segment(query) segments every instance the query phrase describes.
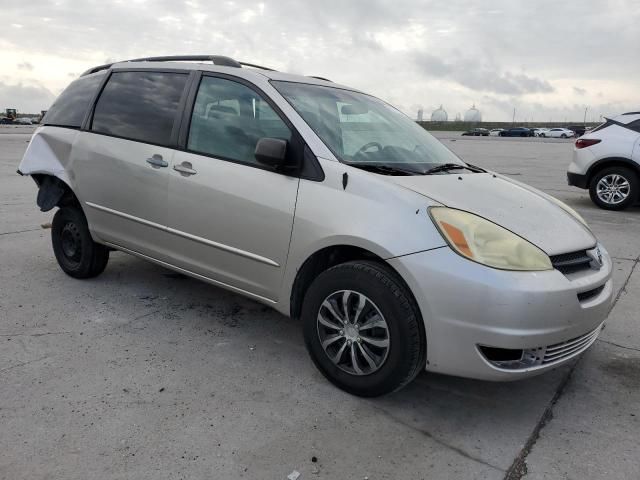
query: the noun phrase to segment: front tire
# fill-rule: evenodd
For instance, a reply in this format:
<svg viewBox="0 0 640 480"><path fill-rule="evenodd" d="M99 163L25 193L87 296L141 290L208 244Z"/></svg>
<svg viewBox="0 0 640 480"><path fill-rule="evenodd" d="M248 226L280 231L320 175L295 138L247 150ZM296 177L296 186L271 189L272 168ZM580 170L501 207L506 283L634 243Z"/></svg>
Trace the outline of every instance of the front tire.
<svg viewBox="0 0 640 480"><path fill-rule="evenodd" d="M411 381L425 367L426 347L424 328L419 310L406 286L391 269L379 263L364 261L354 261L335 266L320 274L312 283L305 296L302 311L303 330L306 346L315 365L325 377L335 385L352 394L365 397L374 397L398 390Z"/></svg>
<svg viewBox="0 0 640 480"><path fill-rule="evenodd" d="M622 210L634 204L638 198L640 189L640 185L637 174L628 168L615 166L603 170L597 173L591 180L589 188L590 197L595 204L602 209L613 210Z"/></svg>
<svg viewBox="0 0 640 480"><path fill-rule="evenodd" d="M78 207L63 207L58 210L53 218L51 234L53 250L58 264L65 273L72 277L81 279L95 277L105 270L109 257L109 251L107 247L94 242L90 234L84 213Z"/></svg>

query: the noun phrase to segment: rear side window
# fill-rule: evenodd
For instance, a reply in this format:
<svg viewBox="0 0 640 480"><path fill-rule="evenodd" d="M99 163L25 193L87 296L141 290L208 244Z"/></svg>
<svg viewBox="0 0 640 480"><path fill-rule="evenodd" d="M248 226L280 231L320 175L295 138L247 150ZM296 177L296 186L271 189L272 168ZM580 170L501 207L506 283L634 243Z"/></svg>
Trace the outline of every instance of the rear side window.
<svg viewBox="0 0 640 480"><path fill-rule="evenodd" d="M114 72L109 79L96 104L91 131L159 145L168 145L175 119L177 115L179 102L189 75L181 73L151 72Z"/></svg>
<svg viewBox="0 0 640 480"><path fill-rule="evenodd" d="M257 164L254 154L256 145L260 138L267 137L283 139L288 141L292 138L290 129L272 108L258 93L246 86L236 82L220 78L204 76L201 81L193 110L187 148L192 151L248 164Z"/></svg>
<svg viewBox="0 0 640 480"><path fill-rule="evenodd" d="M105 72L101 72L79 78L70 84L59 96L47 112L42 122L46 125L80 128L96 92L104 77Z"/></svg>

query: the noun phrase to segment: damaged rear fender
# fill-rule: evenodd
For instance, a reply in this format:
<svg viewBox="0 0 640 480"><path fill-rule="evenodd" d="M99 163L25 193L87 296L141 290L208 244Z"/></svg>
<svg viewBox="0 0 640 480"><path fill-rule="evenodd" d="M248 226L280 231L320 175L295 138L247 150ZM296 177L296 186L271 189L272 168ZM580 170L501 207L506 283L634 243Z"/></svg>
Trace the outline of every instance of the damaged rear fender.
<svg viewBox="0 0 640 480"><path fill-rule="evenodd" d="M44 213L50 210L56 206L60 206L78 202L72 188L68 173L65 167L69 160L72 146L77 135L78 130L45 126L37 129L32 138L20 164L18 170L19 174L32 176L39 188L37 199L37 204Z"/></svg>

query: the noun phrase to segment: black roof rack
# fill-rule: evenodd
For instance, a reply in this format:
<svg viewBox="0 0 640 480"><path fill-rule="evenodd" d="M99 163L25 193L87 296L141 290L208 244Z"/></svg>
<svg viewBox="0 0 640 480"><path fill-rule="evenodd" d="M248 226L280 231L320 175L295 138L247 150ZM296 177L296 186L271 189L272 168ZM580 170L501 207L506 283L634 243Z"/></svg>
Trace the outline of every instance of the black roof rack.
<svg viewBox="0 0 640 480"><path fill-rule="evenodd" d="M309 76L309 78L312 78L329 82L334 83L331 80L324 77L318 76Z"/></svg>
<svg viewBox="0 0 640 480"><path fill-rule="evenodd" d="M191 61L196 62L207 61L211 61L214 65L241 68L244 66L262 69L270 71L274 71L273 69L254 64L243 62L239 62L229 57L216 55L185 55L183 56L166 56L148 57L133 59L110 63L94 67L84 72L81 76L83 76L98 72L109 68L116 63L137 62L161 62L184 61Z"/></svg>

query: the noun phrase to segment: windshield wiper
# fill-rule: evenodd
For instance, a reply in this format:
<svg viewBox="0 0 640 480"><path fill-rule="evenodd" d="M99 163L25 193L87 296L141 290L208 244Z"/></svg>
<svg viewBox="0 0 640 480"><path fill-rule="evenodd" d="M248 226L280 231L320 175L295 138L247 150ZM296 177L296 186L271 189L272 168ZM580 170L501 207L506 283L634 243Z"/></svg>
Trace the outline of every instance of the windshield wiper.
<svg viewBox="0 0 640 480"><path fill-rule="evenodd" d="M376 173L379 173L387 175L399 174L406 175L422 175L422 172L411 170L404 169L394 166L390 166L386 164L372 164L353 162L343 162L350 166L351 166Z"/></svg>
<svg viewBox="0 0 640 480"><path fill-rule="evenodd" d="M465 169L469 170L473 172L481 173L485 171L480 168L468 165L453 163L446 163L434 167L426 171L424 174L427 175L439 172L445 172L450 170L461 169Z"/></svg>

